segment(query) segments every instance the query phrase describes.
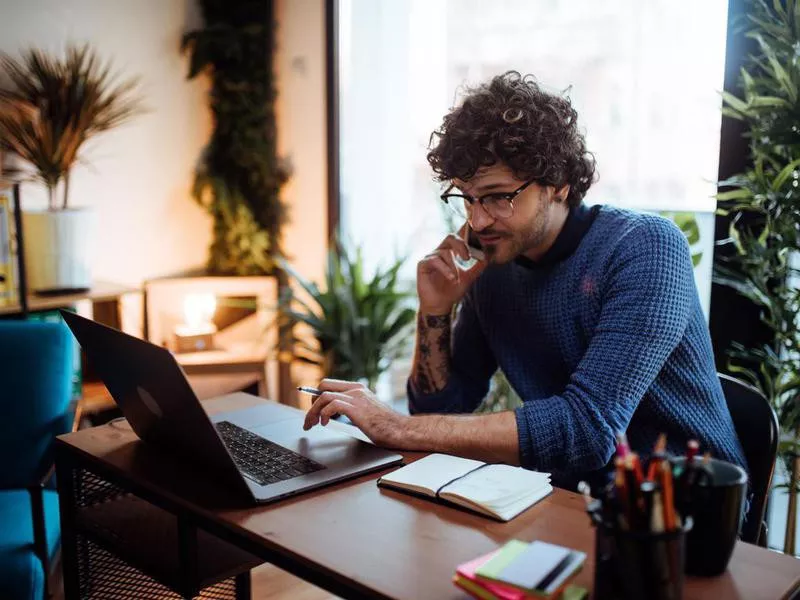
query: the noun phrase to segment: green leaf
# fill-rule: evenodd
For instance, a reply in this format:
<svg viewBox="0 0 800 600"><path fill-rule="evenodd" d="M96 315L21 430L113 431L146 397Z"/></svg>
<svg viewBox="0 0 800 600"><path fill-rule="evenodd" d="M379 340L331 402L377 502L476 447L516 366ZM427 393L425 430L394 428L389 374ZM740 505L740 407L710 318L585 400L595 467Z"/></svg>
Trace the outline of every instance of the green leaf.
<svg viewBox="0 0 800 600"><path fill-rule="evenodd" d="M756 96L750 100L749 105L755 108L790 108L791 104L786 100L782 98L771 96Z"/></svg>
<svg viewBox="0 0 800 600"><path fill-rule="evenodd" d="M728 105L735 111L741 114L746 112L748 107L746 102L740 99L734 95L728 92L724 91L721 93L723 101Z"/></svg>
<svg viewBox="0 0 800 600"><path fill-rule="evenodd" d="M739 189L723 192L718 193L716 197L718 201L728 201L738 199L750 198L753 196L752 192L748 189L741 188Z"/></svg>
<svg viewBox="0 0 800 600"><path fill-rule="evenodd" d="M773 191L779 191L783 186L787 179L792 176L795 171L800 167L800 157L787 164L774 179L771 187Z"/></svg>

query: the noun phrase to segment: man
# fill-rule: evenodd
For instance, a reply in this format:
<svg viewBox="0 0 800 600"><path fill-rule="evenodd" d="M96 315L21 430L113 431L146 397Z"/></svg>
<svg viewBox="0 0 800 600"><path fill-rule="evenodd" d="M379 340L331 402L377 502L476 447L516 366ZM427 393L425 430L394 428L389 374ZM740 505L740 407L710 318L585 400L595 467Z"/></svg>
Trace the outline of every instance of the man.
<svg viewBox="0 0 800 600"><path fill-rule="evenodd" d="M323 393L307 414L306 427L326 423L335 412L345 414L377 444L400 449L441 452L551 472L555 484L574 489L579 479L603 483L618 432L626 432L631 448L648 456L660 432L667 434L669 452L683 454L688 440L695 439L714 456L744 466L744 458L716 375L708 330L699 304L688 245L681 232L668 220L605 206L586 207L581 201L594 180L595 164L578 129L577 116L568 99L542 91L532 77L510 72L470 91L434 134L428 159L439 180L451 184L442 198L450 205L463 210L467 223L458 236L451 235L417 265L419 308L415 362L407 385L411 416L398 415L377 401L369 390L354 383L326 380L320 385ZM524 403L519 409L492 414L470 415L486 395L490 378L499 367ZM463 237L468 225L474 231L487 257L468 269L463 266L470 255Z"/></svg>

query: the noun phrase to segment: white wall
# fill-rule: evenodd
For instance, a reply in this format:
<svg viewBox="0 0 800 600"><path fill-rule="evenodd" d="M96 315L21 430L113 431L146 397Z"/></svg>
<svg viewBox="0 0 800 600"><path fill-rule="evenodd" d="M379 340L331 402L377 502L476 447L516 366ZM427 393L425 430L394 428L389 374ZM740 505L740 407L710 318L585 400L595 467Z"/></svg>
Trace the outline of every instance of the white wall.
<svg viewBox="0 0 800 600"><path fill-rule="evenodd" d="M93 205L99 213L100 229L94 261L95 278L137 286L143 279L204 264L210 237L210 219L190 196L194 165L209 136L211 124L207 106L205 81L186 82L186 59L178 52L182 33L198 24L199 12L192 0L0 0L0 50L13 55L29 45L59 53L67 41L89 42L101 56L112 60L115 68L126 76L138 75L149 112L129 124L99 137L88 147L85 155L92 167L76 167L71 184L71 199L75 205ZM23 208L45 207L45 194L36 186L30 183L23 188Z"/></svg>
<svg viewBox="0 0 800 600"><path fill-rule="evenodd" d="M290 261L304 276L319 282L323 276L327 244L327 177L325 83L325 0L276 0L277 32L275 66L278 93L276 106L278 131L278 155L289 157L295 171L283 192L283 197L289 208L289 223L284 230L285 247ZM317 370L294 364L292 371L293 379L299 384L317 384L319 377ZM299 397L298 403L308 402L308 397Z"/></svg>
<svg viewBox="0 0 800 600"><path fill-rule="evenodd" d="M327 172L325 86L325 0L276 0L277 40L275 63L276 82L278 93L276 107L279 155L289 158L293 166L293 175L283 191L283 197L289 208L289 223L284 232L285 247L292 263L306 276L318 280L322 277L327 246Z"/></svg>

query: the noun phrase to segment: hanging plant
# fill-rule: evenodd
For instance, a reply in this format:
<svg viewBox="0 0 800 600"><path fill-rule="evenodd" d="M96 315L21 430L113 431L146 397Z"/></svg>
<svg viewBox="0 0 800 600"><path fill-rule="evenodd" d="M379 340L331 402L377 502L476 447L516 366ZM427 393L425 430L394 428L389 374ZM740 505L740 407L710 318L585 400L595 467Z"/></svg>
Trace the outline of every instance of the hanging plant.
<svg viewBox="0 0 800 600"><path fill-rule="evenodd" d="M270 274L276 270L276 260L282 255L281 228L286 219L286 211L279 197L281 187L288 178L288 168L278 160L276 147L275 92L272 59L274 44L273 0L199 0L205 27L188 33L183 37L182 50L190 54L189 80L205 72L211 79L210 105L214 121L214 129L197 167L193 189L194 198L209 211L213 219L213 235L207 265L210 273L247 275Z"/></svg>

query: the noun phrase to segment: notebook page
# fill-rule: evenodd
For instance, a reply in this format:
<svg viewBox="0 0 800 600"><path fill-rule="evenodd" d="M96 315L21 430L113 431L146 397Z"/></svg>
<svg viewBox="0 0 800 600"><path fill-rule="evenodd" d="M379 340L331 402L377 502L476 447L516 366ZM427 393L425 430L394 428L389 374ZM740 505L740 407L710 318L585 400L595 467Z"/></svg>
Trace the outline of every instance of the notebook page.
<svg viewBox="0 0 800 600"><path fill-rule="evenodd" d="M549 473L541 473L507 465L498 464L485 467L472 473L448 485L443 492L464 497L476 503L489 506L493 505L502 506L513 502L549 484L550 478Z"/></svg>
<svg viewBox="0 0 800 600"><path fill-rule="evenodd" d="M440 454L432 454L381 477L380 482L387 485L427 491L432 495L442 486L448 482L463 476L470 471L479 467L484 463L478 461Z"/></svg>
<svg viewBox="0 0 800 600"><path fill-rule="evenodd" d="M509 520L553 491L549 474L531 471L507 465L491 465L478 470L450 484L440 493L441 497L452 501L465 500L468 504L480 507L504 520Z"/></svg>

